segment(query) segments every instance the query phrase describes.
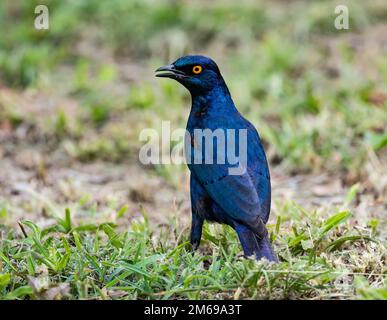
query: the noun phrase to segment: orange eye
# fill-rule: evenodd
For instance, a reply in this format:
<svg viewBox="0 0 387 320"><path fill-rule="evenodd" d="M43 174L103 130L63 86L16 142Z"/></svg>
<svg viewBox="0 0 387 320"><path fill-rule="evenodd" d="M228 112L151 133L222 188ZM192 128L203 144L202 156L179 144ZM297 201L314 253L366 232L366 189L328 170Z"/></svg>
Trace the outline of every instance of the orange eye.
<svg viewBox="0 0 387 320"><path fill-rule="evenodd" d="M199 74L202 72L202 67L199 65L195 65L197 66L194 66L192 70L194 72L192 73Z"/></svg>

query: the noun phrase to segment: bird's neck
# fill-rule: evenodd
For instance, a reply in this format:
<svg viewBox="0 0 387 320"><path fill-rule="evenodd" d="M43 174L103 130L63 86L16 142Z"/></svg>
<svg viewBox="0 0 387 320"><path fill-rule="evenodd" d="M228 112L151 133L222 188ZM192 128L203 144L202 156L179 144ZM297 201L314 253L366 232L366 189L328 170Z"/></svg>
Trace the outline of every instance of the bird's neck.
<svg viewBox="0 0 387 320"><path fill-rule="evenodd" d="M217 86L210 90L202 94L195 94L191 93L192 99L192 103L191 112L190 116L195 117L203 117L209 114L217 116L217 114L221 115L232 112L236 111L236 108L234 104L229 91L226 85Z"/></svg>

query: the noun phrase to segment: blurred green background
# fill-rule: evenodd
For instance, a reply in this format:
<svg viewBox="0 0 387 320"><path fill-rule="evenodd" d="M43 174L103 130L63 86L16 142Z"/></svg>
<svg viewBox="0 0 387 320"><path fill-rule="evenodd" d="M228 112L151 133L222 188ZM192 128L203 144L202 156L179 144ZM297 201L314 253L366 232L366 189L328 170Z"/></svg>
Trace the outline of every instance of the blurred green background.
<svg viewBox="0 0 387 320"><path fill-rule="evenodd" d="M0 79L3 86L16 94L30 92L53 95L73 101L77 106L72 112L59 100L49 107L50 116L41 128L56 147L66 140L70 156L87 161L100 158L115 161L123 161L136 156L137 137L139 128L156 125L162 119L171 119L176 126L184 127L190 101L184 90L170 81L154 81L152 72L156 67L188 53L201 53L213 57L219 64L240 111L255 123L267 145L269 157L274 165L283 165L289 171L311 171L318 170L352 172L352 180L364 175L364 164L370 151L381 155L387 143L386 128L386 82L387 72L386 45L386 30L387 4L383 1L348 1L350 30L335 30L334 25L336 1L237 1L210 2L206 1L79 1L1 1L0 16L2 35L0 39ZM9 120L14 128L24 121L35 122L34 117L20 107L1 103L1 122ZM50 28L46 31L33 29L34 9L37 4L47 4L50 10ZM48 116L42 113L37 118Z"/></svg>

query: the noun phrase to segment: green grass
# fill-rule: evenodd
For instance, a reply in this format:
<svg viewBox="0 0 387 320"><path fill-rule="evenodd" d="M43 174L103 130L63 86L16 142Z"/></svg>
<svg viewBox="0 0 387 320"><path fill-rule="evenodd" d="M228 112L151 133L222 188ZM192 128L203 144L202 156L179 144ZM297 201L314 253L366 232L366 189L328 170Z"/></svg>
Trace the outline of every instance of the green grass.
<svg viewBox="0 0 387 320"><path fill-rule="evenodd" d="M116 232L115 223L89 224L73 226L70 211L66 210L65 217L52 226L42 229L29 220L20 222L20 231L2 227L3 238L0 247L0 298L5 299L25 298L30 299L138 299L168 299L172 298L205 299L306 299L348 298L365 299L386 298L387 291L385 255L386 251L385 243L378 236L378 230L369 226L352 228L351 211L343 209L327 215L320 212L308 212L293 203L287 203L280 210L276 225L270 226L271 236L281 261L278 265L243 258L237 237L231 228L218 225L205 225L201 249L193 255L188 240L188 230L182 230L174 218L168 227L155 228L150 225L145 212L143 218L132 223L127 232ZM124 208L117 212L116 220L122 219Z"/></svg>

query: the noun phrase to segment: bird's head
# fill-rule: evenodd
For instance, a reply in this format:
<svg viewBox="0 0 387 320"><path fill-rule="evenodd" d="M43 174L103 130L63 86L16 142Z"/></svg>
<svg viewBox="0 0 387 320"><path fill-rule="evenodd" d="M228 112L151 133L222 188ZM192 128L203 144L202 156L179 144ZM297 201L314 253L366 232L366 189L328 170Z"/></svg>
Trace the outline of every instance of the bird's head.
<svg viewBox="0 0 387 320"><path fill-rule="evenodd" d="M180 58L171 64L161 67L156 70L156 77L165 77L174 79L184 86L194 95L205 94L217 86L224 85L224 81L216 64L213 60L205 56L197 55L188 55Z"/></svg>

